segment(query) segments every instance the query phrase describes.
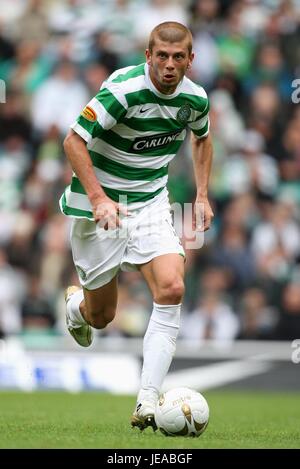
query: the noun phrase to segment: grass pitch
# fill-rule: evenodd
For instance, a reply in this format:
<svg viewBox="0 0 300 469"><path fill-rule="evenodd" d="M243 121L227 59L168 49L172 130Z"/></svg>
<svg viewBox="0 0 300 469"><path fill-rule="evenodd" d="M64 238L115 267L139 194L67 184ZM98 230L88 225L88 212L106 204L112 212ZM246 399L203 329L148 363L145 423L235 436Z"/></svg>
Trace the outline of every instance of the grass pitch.
<svg viewBox="0 0 300 469"><path fill-rule="evenodd" d="M300 395L295 393L283 393L231 392L222 390L204 393L210 406L211 418L207 429L200 438L177 437L166 437L159 432L154 433L150 428L141 433L137 428L132 429L128 423L135 403L135 398L131 396L116 396L99 393L90 393L70 394L58 392L21 393L15 392L0 392L0 448L128 448L174 449L193 448L300 448Z"/></svg>

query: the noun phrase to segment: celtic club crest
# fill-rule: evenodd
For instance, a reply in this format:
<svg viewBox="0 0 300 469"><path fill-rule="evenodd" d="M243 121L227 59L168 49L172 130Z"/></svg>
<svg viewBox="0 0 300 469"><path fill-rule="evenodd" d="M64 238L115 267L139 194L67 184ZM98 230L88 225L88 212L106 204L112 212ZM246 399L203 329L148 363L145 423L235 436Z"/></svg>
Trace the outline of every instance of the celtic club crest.
<svg viewBox="0 0 300 469"><path fill-rule="evenodd" d="M178 111L176 117L176 119L180 124L185 125L186 125L190 117L191 113L191 109L189 105L188 104L184 104Z"/></svg>

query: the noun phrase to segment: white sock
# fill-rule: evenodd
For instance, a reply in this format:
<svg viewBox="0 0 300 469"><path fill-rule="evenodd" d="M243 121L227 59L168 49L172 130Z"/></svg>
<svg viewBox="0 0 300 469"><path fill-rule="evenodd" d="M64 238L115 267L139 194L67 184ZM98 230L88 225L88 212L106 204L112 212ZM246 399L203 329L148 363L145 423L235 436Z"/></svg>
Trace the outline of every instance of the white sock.
<svg viewBox="0 0 300 469"><path fill-rule="evenodd" d="M68 313L72 327L77 328L87 324L80 311L79 307L81 303L84 299L84 294L82 289L81 289L72 294L67 304Z"/></svg>
<svg viewBox="0 0 300 469"><path fill-rule="evenodd" d="M157 399L164 379L167 373L176 349L176 340L179 329L181 304L175 305L160 305L153 302L153 310L144 339L143 346L143 356L144 360L143 365L141 381L141 389L138 395L138 402L148 398Z"/></svg>

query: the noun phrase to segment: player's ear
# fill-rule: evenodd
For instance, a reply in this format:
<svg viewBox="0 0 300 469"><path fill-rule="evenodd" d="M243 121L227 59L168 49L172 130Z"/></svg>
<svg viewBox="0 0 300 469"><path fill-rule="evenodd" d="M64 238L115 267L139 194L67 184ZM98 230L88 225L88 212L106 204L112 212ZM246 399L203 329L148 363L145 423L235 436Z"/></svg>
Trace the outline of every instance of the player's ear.
<svg viewBox="0 0 300 469"><path fill-rule="evenodd" d="M188 64L187 68L190 69L192 65L192 63L194 59L194 53L193 51L190 55Z"/></svg>
<svg viewBox="0 0 300 469"><path fill-rule="evenodd" d="M151 53L149 49L146 49L145 53L146 57L146 61L148 65L151 65Z"/></svg>

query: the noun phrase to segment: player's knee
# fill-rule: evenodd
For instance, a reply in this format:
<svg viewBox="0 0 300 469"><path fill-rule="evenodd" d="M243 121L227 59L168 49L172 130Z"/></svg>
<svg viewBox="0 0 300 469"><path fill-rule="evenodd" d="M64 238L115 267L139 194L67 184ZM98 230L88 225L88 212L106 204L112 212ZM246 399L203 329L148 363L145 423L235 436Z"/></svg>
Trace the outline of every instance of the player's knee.
<svg viewBox="0 0 300 469"><path fill-rule="evenodd" d="M90 311L89 314L89 321L91 326L97 329L102 329L104 328L114 319L115 315L115 308L110 307L106 307L106 308L96 311L98 310Z"/></svg>
<svg viewBox="0 0 300 469"><path fill-rule="evenodd" d="M160 286L155 296L154 301L159 304L176 304L180 303L184 294L184 283L182 279L176 279L171 282L168 282Z"/></svg>

